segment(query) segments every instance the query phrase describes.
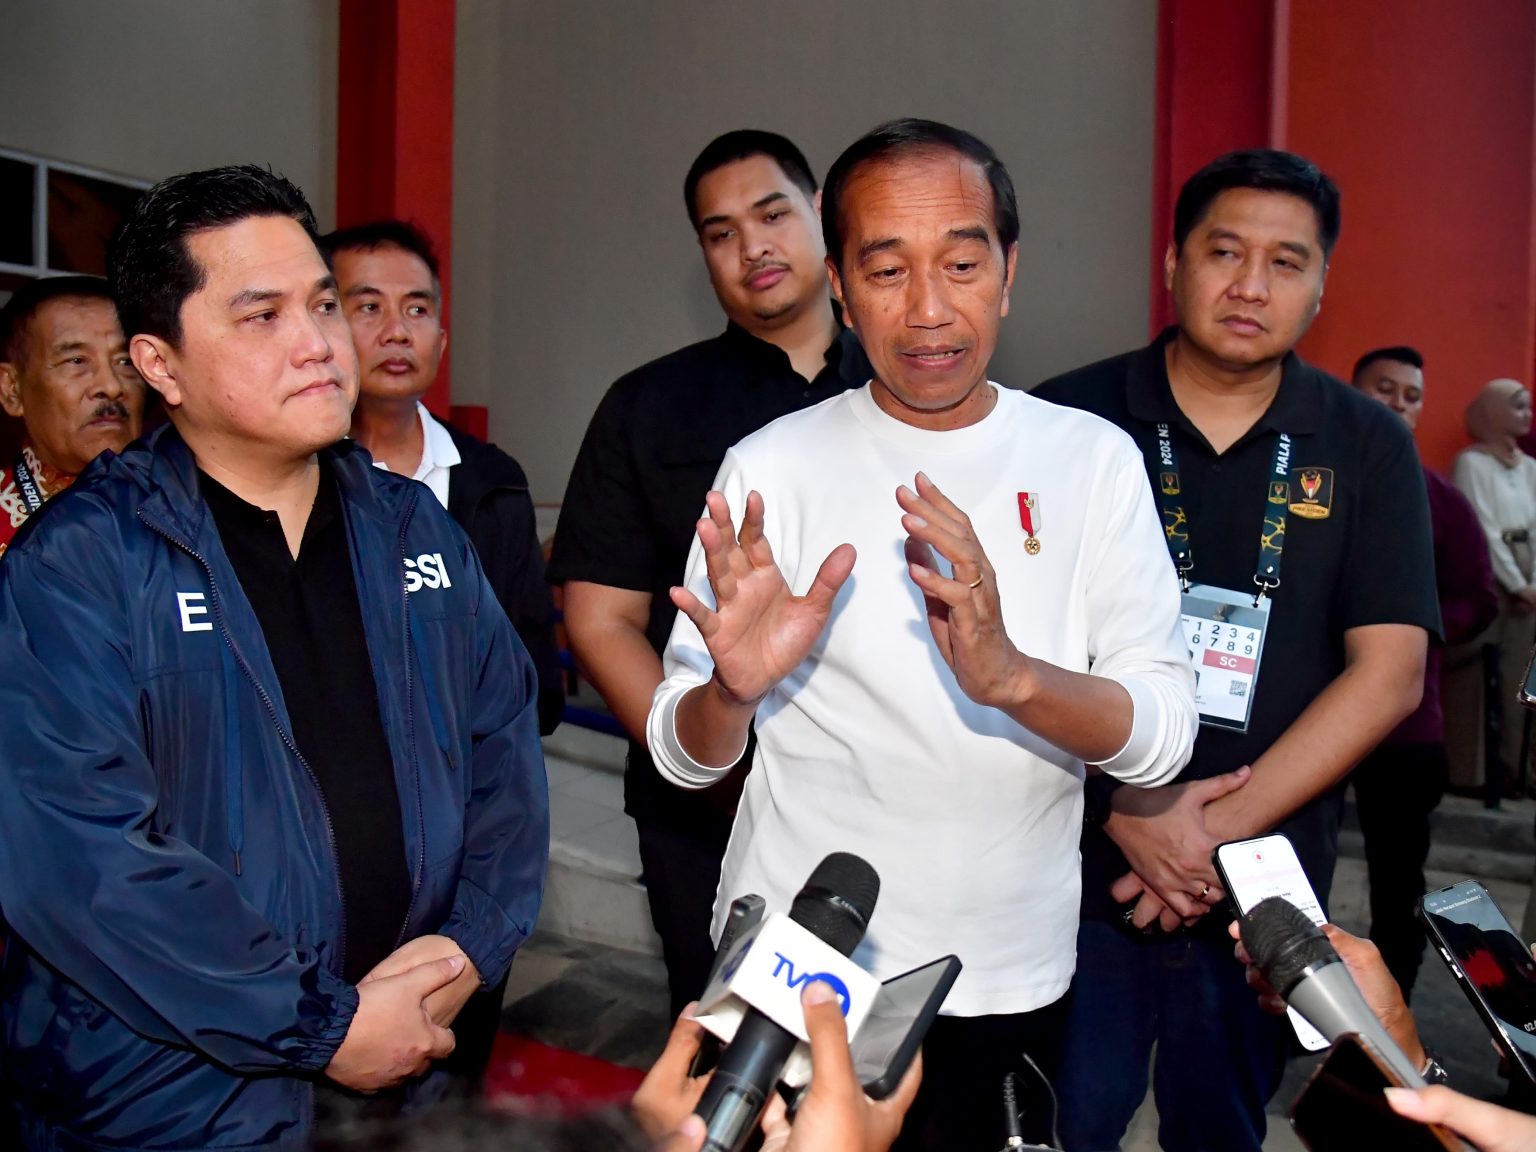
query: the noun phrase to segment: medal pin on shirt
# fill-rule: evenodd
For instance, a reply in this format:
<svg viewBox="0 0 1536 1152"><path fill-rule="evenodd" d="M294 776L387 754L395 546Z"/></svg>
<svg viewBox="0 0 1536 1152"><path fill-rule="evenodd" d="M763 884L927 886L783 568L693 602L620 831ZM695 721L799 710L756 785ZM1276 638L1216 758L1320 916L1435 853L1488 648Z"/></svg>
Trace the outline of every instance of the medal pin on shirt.
<svg viewBox="0 0 1536 1152"><path fill-rule="evenodd" d="M1018 492L1018 501L1020 522L1027 538L1024 544L1025 552L1032 556L1040 554L1041 544L1038 535L1040 528L1039 492Z"/></svg>

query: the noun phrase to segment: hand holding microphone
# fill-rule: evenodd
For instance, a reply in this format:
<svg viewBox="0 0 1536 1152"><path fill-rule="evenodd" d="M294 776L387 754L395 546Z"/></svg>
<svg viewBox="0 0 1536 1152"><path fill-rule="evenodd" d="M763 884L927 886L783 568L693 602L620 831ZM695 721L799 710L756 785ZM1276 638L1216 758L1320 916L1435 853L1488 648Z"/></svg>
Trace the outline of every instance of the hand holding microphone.
<svg viewBox="0 0 1536 1152"><path fill-rule="evenodd" d="M1357 1034L1374 1049L1405 1085L1416 1088L1425 1086L1419 1070L1424 1063L1415 1031L1411 1041L1419 1057L1416 1063L1386 1029L1352 977L1350 969L1323 931L1289 901L1271 896L1252 907L1240 921L1241 946L1270 989L1331 1041L1346 1032Z"/></svg>

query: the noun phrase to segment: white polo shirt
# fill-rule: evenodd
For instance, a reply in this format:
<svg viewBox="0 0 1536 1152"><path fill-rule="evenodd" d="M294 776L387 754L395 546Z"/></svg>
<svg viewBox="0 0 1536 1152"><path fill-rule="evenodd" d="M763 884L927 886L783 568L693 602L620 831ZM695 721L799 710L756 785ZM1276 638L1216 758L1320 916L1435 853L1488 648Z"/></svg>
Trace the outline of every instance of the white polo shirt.
<svg viewBox="0 0 1536 1152"><path fill-rule="evenodd" d="M962 1016L1030 1011L1064 995L1074 970L1080 891L1079 843L1085 766L995 709L974 704L961 692L931 639L922 596L907 572L896 489L922 470L969 515L996 572L1008 633L1020 650L1069 670L1110 678L1125 687L1135 707L1131 737L1102 770L1143 787L1170 780L1190 755L1197 724L1193 674L1180 627L1180 595L1140 456L1128 435L1097 417L1000 387L993 412L971 427L937 433L903 424L878 409L867 386L777 420L729 450L717 480L738 523L749 489L764 495L766 535L791 589L803 595L828 552L845 541L855 544L859 558L811 655L768 695L756 713L757 748L728 848L716 905L716 932L732 898L756 892L782 912L815 866L829 851L850 851L870 861L883 880L878 905L856 960L884 980L952 951L966 966L944 1010ZM677 742L674 723L677 700L711 675L712 663L694 624L679 613L649 720L649 746L661 773L685 788L704 787L724 773L693 763ZM712 604L700 547L694 542L686 586ZM1026 551L1019 494L1033 493L1038 554Z"/></svg>
<svg viewBox="0 0 1536 1152"><path fill-rule="evenodd" d="M443 507L447 508L451 468L461 462L460 453L446 428L434 418L424 404L418 402L417 408L423 432L423 446L421 458L412 478L428 485ZM389 466L384 460L374 460L375 467L389 470Z"/></svg>

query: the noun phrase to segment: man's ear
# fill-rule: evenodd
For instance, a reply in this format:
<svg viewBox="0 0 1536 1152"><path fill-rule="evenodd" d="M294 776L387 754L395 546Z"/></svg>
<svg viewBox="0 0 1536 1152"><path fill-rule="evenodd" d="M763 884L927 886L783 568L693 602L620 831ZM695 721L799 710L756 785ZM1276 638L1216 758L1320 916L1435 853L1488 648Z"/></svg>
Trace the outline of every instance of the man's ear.
<svg viewBox="0 0 1536 1152"><path fill-rule="evenodd" d="M1005 261L1005 278L999 316L1007 316L1009 309L1011 288L1015 279L1018 245L1016 241L1008 250Z"/></svg>
<svg viewBox="0 0 1536 1152"><path fill-rule="evenodd" d="M24 419L24 407L21 394L19 370L15 364L8 362L0 362L0 407L10 416L17 419Z"/></svg>
<svg viewBox="0 0 1536 1152"><path fill-rule="evenodd" d="M1179 254L1178 249L1174 242L1170 241L1165 252L1164 261L1165 289L1171 292L1173 285L1173 280Z"/></svg>
<svg viewBox="0 0 1536 1152"><path fill-rule="evenodd" d="M179 407L184 400L175 368L176 361L174 349L161 338L145 334L137 334L131 338L129 346L130 357L145 382L158 393L168 408Z"/></svg>
<svg viewBox="0 0 1536 1152"><path fill-rule="evenodd" d="M837 270L837 264L833 264L833 258L829 257L826 260L826 280L833 290L833 306L843 310L843 327L850 329L854 324L854 318L848 315L848 304L843 293L843 278Z"/></svg>
<svg viewBox="0 0 1536 1152"><path fill-rule="evenodd" d="M822 191L818 188L813 195L811 199L812 205L819 219L822 206Z"/></svg>

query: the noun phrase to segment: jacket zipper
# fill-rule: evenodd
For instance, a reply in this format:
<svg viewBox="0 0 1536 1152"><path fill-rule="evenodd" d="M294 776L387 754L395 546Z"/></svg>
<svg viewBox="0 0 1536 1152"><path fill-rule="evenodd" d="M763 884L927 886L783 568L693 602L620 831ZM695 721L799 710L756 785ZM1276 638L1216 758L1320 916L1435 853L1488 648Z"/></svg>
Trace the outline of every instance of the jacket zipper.
<svg viewBox="0 0 1536 1152"><path fill-rule="evenodd" d="M411 637L408 594L405 590L404 569L403 562L406 556L408 530L420 495L411 491L405 508L399 535L399 545L401 561L400 582L402 637L405 647L405 663L406 711L409 749L411 760L412 778L415 784L418 821L418 861L410 899L395 945L396 949L403 944L414 912L424 878L426 855L424 806L422 795L414 713L414 679L412 670L411 657L414 646Z"/></svg>
<svg viewBox="0 0 1536 1152"><path fill-rule="evenodd" d="M214 612L222 637L234 655L237 663L255 688L264 704L274 727L285 745L302 766L314 785L327 832L335 876L339 905L342 912L338 946L335 951L335 967L339 973L344 967L346 940L346 903L339 870L339 855L332 819L318 778L282 725L273 701L243 657L228 628L222 610L221 597L211 564L190 546L148 519L140 508L138 518L160 536L180 549L202 566L207 576L213 598ZM241 873L238 854L236 860L237 875Z"/></svg>

